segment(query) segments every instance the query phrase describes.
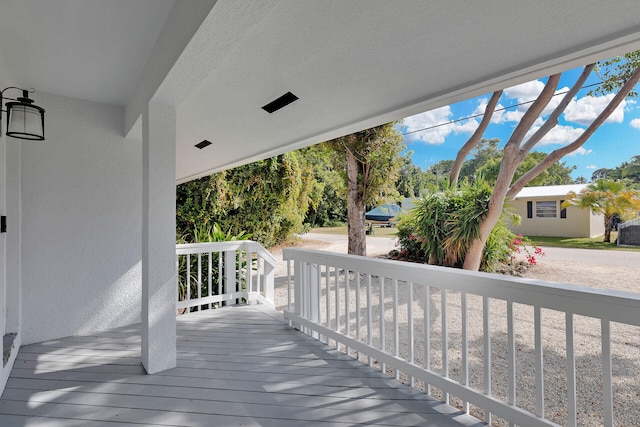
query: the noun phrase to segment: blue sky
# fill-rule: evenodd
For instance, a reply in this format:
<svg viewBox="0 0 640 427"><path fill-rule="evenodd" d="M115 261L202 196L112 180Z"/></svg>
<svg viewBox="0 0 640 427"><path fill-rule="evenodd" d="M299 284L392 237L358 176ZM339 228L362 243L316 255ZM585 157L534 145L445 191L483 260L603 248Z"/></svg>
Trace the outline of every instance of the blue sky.
<svg viewBox="0 0 640 427"><path fill-rule="evenodd" d="M627 99L580 149L562 159L569 166L576 166L573 177L584 176L588 181L595 169L614 167L636 155L640 155L640 106L635 99ZM425 169L441 160L454 159L458 150L477 127L481 118L479 117L404 135L407 150L414 150L413 163ZM582 89L561 116L559 123L533 150L548 152L572 142L604 108L613 94L602 96L587 96L588 89ZM405 118L400 130L404 133L430 127L483 112L491 94L482 96ZM530 104L495 112L491 123L484 134L484 138L498 138L504 144ZM540 79L505 89L497 108L506 107L535 99L542 89L546 80ZM581 68L564 72L556 92L562 92L568 89L578 77ZM540 126L561 99L561 95L555 96L535 126ZM593 73L585 85L600 82L598 76Z"/></svg>

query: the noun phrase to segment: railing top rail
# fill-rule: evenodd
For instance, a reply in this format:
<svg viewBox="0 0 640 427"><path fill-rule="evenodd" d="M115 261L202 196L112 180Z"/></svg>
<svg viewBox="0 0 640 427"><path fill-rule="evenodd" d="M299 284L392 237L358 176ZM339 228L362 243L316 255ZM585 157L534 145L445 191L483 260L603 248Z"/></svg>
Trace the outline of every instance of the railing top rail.
<svg viewBox="0 0 640 427"><path fill-rule="evenodd" d="M257 253L261 257L270 265L275 268L277 262L276 258L259 243L254 241L246 241L245 244L248 250L251 250Z"/></svg>
<svg viewBox="0 0 640 427"><path fill-rule="evenodd" d="M213 252L233 251L244 250L256 252L260 257L264 259L267 264L274 268L276 267L277 262L276 258L259 243L251 240L245 240L241 241L207 242L184 244L176 244L176 255L199 254Z"/></svg>
<svg viewBox="0 0 640 427"><path fill-rule="evenodd" d="M331 253L322 251L302 249L283 249L283 260L296 260L327 265L332 267L420 284L478 295L534 306L640 326L640 294L611 290L591 288L576 285L546 282L538 280L506 276L419 264L349 255Z"/></svg>
<svg viewBox="0 0 640 427"><path fill-rule="evenodd" d="M176 252L178 255L202 253L220 251L237 250L242 248L246 241L225 241L223 242L207 242L184 244L176 244Z"/></svg>

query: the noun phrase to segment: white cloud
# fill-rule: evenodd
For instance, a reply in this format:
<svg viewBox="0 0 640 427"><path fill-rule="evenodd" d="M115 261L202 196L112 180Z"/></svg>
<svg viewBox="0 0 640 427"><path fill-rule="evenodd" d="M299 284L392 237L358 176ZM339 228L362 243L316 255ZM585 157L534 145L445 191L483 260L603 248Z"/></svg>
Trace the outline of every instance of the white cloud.
<svg viewBox="0 0 640 427"><path fill-rule="evenodd" d="M531 105L534 100L539 96L545 85L541 80L535 80L505 89L503 93L505 97L516 100L511 104L521 104L514 109L510 109L502 111L497 111L492 118L492 123L519 122ZM563 97L560 95L555 95L549 102L540 115L540 117L547 117L557 106L561 101ZM562 93L568 90L566 86L555 91L556 94ZM504 108L502 105L498 105L496 109ZM486 100L483 107L482 112L486 107Z"/></svg>
<svg viewBox="0 0 640 427"><path fill-rule="evenodd" d="M630 124L632 127L640 129L640 118L635 118L630 121Z"/></svg>
<svg viewBox="0 0 640 427"><path fill-rule="evenodd" d="M566 155L570 157L574 157L577 155L588 155L592 153L594 151L590 149L586 149L583 147L579 147L579 148L572 152Z"/></svg>
<svg viewBox="0 0 640 427"><path fill-rule="evenodd" d="M592 164L587 166L586 165L586 169L597 169L597 166Z"/></svg>
<svg viewBox="0 0 640 427"><path fill-rule="evenodd" d="M584 129L580 128L575 128L571 126L557 125L546 134L537 145L541 146L546 145L554 145L552 144L566 145L572 142L584 132ZM542 125L544 121L538 118L535 124L527 134L526 138L528 138L534 134Z"/></svg>
<svg viewBox="0 0 640 427"><path fill-rule="evenodd" d="M616 94L606 94L608 95L592 97L588 95L580 99L571 101L568 106L564 114L565 120L584 125L589 125L606 107ZM624 109L627 102L623 100L606 121L608 123L621 123L624 118Z"/></svg>
<svg viewBox="0 0 640 427"><path fill-rule="evenodd" d="M404 119L403 123L407 128L404 132L410 132L426 128L431 128L426 130L404 136L410 142L415 142L420 141L428 144L439 145L445 142L446 137L452 134L467 133L472 133L477 128L479 124L478 120L472 119L454 123L450 123L453 114L449 105L440 108L415 115Z"/></svg>
<svg viewBox="0 0 640 427"><path fill-rule="evenodd" d="M507 88L503 91L504 95L510 98L514 98L520 100L529 100L534 99L540 94L544 87L544 83L539 80L535 80Z"/></svg>

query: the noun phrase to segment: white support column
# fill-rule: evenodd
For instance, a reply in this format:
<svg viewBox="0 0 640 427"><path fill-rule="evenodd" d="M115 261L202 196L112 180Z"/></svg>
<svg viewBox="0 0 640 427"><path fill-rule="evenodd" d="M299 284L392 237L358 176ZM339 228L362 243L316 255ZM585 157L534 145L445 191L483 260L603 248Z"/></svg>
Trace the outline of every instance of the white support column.
<svg viewBox="0 0 640 427"><path fill-rule="evenodd" d="M176 195L175 166L176 113L174 108L155 104L149 104L143 115L142 167L143 171L142 237L142 362L148 374L153 374L176 366L176 305L177 279L175 247L175 199Z"/></svg>

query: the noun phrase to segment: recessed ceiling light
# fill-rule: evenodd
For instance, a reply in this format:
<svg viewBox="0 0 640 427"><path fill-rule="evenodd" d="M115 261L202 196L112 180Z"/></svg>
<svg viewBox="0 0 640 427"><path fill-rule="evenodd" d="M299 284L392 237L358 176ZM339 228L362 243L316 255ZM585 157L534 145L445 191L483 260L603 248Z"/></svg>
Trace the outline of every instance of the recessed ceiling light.
<svg viewBox="0 0 640 427"><path fill-rule="evenodd" d="M207 140L204 140L194 146L200 149L202 149L212 144L213 143Z"/></svg>
<svg viewBox="0 0 640 427"><path fill-rule="evenodd" d="M281 109L295 101L299 99L297 96L290 92L288 92L283 95L275 100L269 103L261 108L271 114L280 109Z"/></svg>

